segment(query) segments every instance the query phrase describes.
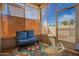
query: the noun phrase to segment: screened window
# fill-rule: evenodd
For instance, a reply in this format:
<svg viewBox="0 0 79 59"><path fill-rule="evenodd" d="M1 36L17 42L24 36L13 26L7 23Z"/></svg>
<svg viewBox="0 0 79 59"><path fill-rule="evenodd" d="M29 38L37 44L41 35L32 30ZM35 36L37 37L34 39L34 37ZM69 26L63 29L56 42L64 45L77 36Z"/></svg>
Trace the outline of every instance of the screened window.
<svg viewBox="0 0 79 59"><path fill-rule="evenodd" d="M62 10L63 8L67 8L75 5L75 3L58 3L58 10Z"/></svg>
<svg viewBox="0 0 79 59"><path fill-rule="evenodd" d="M52 4L52 3L48 5L42 9L42 31L44 34L48 33L49 36L56 36L56 19L55 14L56 16L55 12L56 14L56 8L55 4ZM46 32L44 32L45 30ZM44 29L44 27L45 27L45 28Z"/></svg>
<svg viewBox="0 0 79 59"><path fill-rule="evenodd" d="M2 3L2 15L9 15L8 12L8 4L4 3L3 5Z"/></svg>
<svg viewBox="0 0 79 59"><path fill-rule="evenodd" d="M59 40L61 40L69 42L73 42L74 44L75 40L75 8L71 8L73 9L69 9L62 12L58 14L58 23L59 21L58 25L59 29L58 30L58 36Z"/></svg>
<svg viewBox="0 0 79 59"><path fill-rule="evenodd" d="M24 3L15 3L17 6L24 7Z"/></svg>
<svg viewBox="0 0 79 59"><path fill-rule="evenodd" d="M48 29L49 27L48 34L51 35L56 36L56 13L55 15L56 11L56 4L52 4L52 3L48 5L48 17L47 15L48 19Z"/></svg>
<svg viewBox="0 0 79 59"><path fill-rule="evenodd" d="M48 22L47 19L48 21L47 16L48 16L47 11L48 11L47 6L43 8L42 9L42 34L46 35L48 32Z"/></svg>
<svg viewBox="0 0 79 59"><path fill-rule="evenodd" d="M38 19L38 10L35 8L27 4L25 4L25 18L34 19Z"/></svg>
<svg viewBox="0 0 79 59"><path fill-rule="evenodd" d="M8 5L9 9L9 15L14 16L20 17L24 17L24 9L16 6L10 5Z"/></svg>

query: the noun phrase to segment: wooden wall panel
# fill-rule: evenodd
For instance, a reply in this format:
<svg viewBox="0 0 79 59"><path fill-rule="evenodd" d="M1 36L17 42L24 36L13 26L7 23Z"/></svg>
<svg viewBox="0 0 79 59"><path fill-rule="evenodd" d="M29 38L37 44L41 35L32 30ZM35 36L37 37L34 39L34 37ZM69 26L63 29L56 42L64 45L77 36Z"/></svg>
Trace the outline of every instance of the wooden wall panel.
<svg viewBox="0 0 79 59"><path fill-rule="evenodd" d="M2 31L3 29L2 34L3 38L9 38L17 36L16 35L16 31L21 31L32 30L33 28L35 35L39 35L39 22L35 20L30 19L26 19L18 17L12 16L3 16L3 20L2 24L3 28Z"/></svg>
<svg viewBox="0 0 79 59"><path fill-rule="evenodd" d="M28 30L34 30L35 35L39 35L40 34L39 31L40 33L39 28L39 21L34 20L30 19L25 19L25 29Z"/></svg>
<svg viewBox="0 0 79 59"><path fill-rule="evenodd" d="M19 31L24 31L25 29L25 19L23 18L11 16L9 16L8 19L8 26L9 32L8 30L9 36L10 37L15 37L16 36L16 32Z"/></svg>
<svg viewBox="0 0 79 59"><path fill-rule="evenodd" d="M2 38L5 37L9 36L8 35L8 17L6 16L2 16Z"/></svg>

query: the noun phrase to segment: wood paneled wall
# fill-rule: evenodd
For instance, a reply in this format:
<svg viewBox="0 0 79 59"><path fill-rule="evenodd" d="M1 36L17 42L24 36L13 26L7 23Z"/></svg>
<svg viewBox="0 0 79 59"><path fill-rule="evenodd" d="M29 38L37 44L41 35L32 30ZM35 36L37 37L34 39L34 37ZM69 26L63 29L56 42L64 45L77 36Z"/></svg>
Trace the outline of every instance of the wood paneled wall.
<svg viewBox="0 0 79 59"><path fill-rule="evenodd" d="M2 23L3 28L2 31L3 29L2 33L2 37L7 38L11 37L15 37L16 36L16 32L19 31L24 31L33 29L35 34L35 35L39 35L39 22L35 20L30 19L26 19L18 17L12 16L3 16L2 19L3 20Z"/></svg>

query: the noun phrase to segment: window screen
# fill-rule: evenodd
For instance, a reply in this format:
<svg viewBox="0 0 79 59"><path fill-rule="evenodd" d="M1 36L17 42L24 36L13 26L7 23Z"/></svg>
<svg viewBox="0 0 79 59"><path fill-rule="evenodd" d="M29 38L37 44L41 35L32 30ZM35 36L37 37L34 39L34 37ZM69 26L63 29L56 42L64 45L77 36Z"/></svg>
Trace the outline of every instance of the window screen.
<svg viewBox="0 0 79 59"><path fill-rule="evenodd" d="M24 9L16 6L10 5L8 5L9 9L9 15L14 16L20 17L24 17Z"/></svg>
<svg viewBox="0 0 79 59"><path fill-rule="evenodd" d="M69 9L59 13L58 16L58 39L61 40L74 43L75 41L75 8L71 8L73 9Z"/></svg>
<svg viewBox="0 0 79 59"><path fill-rule="evenodd" d="M38 19L38 10L35 8L27 4L25 6L25 18L36 19Z"/></svg>

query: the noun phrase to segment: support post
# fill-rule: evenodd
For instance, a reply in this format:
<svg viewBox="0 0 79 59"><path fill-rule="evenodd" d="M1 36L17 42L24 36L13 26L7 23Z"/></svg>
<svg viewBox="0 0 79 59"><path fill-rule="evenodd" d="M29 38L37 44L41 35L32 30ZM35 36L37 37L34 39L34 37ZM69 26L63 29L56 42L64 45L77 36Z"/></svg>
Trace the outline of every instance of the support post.
<svg viewBox="0 0 79 59"><path fill-rule="evenodd" d="M1 41L2 33L2 4L0 2L0 53L2 49L1 44L1 43L2 39Z"/></svg>
<svg viewBox="0 0 79 59"><path fill-rule="evenodd" d="M56 36L55 43L56 47L58 43L58 8L57 7L58 5L56 3Z"/></svg>

